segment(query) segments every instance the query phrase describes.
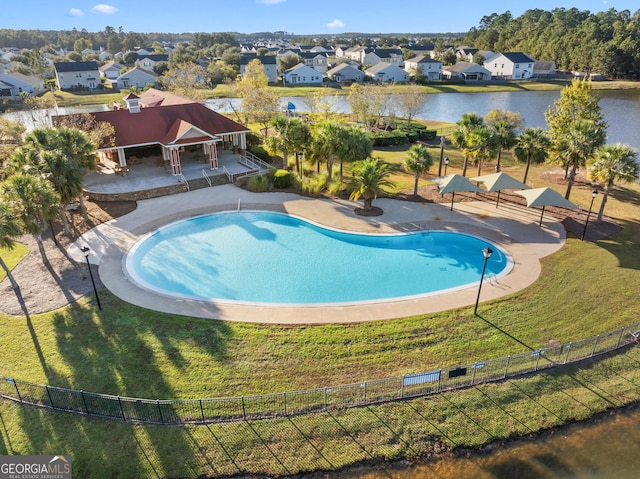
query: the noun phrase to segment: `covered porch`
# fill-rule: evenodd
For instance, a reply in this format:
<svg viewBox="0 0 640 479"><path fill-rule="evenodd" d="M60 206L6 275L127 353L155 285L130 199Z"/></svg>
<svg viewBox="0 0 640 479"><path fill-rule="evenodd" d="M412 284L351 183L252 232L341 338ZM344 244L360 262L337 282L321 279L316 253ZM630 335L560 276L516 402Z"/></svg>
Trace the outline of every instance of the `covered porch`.
<svg viewBox="0 0 640 479"><path fill-rule="evenodd" d="M212 169L208 158L203 155L201 151L184 151L180 156L181 170L181 175L174 175L172 170L168 168L161 151L145 156L132 156L128 158L126 170L118 163L103 157L94 172L84 176L84 188L89 194L108 195L116 195L183 185L185 181L190 182L201 180L208 184L205 175L212 184L229 183L229 176L233 177L254 172L256 167L246 162L241 153L235 153L231 150L217 149L218 168Z"/></svg>

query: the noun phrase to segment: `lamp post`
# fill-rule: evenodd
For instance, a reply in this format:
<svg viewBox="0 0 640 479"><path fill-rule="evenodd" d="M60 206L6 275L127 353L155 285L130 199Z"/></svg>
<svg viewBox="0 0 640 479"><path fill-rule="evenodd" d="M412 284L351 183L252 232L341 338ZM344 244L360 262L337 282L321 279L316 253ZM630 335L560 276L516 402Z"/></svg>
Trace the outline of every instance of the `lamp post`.
<svg viewBox="0 0 640 479"><path fill-rule="evenodd" d="M443 160L444 150L446 139L444 135L443 134L440 138L440 154L439 159L438 176L441 176Z"/></svg>
<svg viewBox="0 0 640 479"><path fill-rule="evenodd" d="M584 240L586 233L587 227L592 209L594 201L598 193L596 189L592 190L592 198L589 209L588 213L584 226L581 238L581 240Z"/></svg>
<svg viewBox="0 0 640 479"><path fill-rule="evenodd" d="M488 260L492 256L493 250L489 247L485 247L482 251L484 257L484 261L478 291L477 297L474 310L474 315L477 315L477 310L480 297L480 294L484 276Z"/></svg>
<svg viewBox="0 0 640 479"><path fill-rule="evenodd" d="M86 246L85 246L80 249L84 253L89 271L92 284L96 299L99 310L102 310L100 301L98 293L93 276L89 261L89 253L90 249Z"/></svg>
<svg viewBox="0 0 640 479"><path fill-rule="evenodd" d="M447 169L449 162L448 156L444 161L445 165L444 176L448 175L447 174Z"/></svg>

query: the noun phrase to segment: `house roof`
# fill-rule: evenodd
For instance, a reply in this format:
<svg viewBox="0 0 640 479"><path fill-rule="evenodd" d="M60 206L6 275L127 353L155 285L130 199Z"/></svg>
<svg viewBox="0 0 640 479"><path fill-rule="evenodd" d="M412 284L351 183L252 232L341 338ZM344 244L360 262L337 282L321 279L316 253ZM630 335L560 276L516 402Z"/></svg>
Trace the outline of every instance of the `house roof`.
<svg viewBox="0 0 640 479"><path fill-rule="evenodd" d="M532 57L522 52L502 52L501 54L512 62L515 63L533 63L536 61Z"/></svg>
<svg viewBox="0 0 640 479"><path fill-rule="evenodd" d="M59 73L64 72L75 72L94 71L98 71L98 63L94 61L89 61L87 62L55 62L54 65L55 70Z"/></svg>
<svg viewBox="0 0 640 479"><path fill-rule="evenodd" d="M449 66L445 68L446 70L454 73L471 72L481 72L490 76L491 72L489 70L478 64L470 62L457 62L456 64Z"/></svg>
<svg viewBox="0 0 640 479"><path fill-rule="evenodd" d="M382 72L382 71L391 69L392 70L398 70L404 74L406 72L400 68L396 65L392 63L387 63L381 62L367 69L366 72L368 74L376 74Z"/></svg>
<svg viewBox="0 0 640 479"><path fill-rule="evenodd" d="M149 59L155 62L168 61L169 54L143 54L138 56L138 61L145 59Z"/></svg>
<svg viewBox="0 0 640 479"><path fill-rule="evenodd" d="M114 61L109 61L99 68L100 71L103 72L110 69L116 69L121 70L125 66L121 64Z"/></svg>
<svg viewBox="0 0 640 479"><path fill-rule="evenodd" d="M190 103L196 103L196 101L188 97L168 92L164 92L154 88L150 88L139 95L140 103L142 107L166 106Z"/></svg>
<svg viewBox="0 0 640 479"><path fill-rule="evenodd" d="M132 73L137 75L140 74L146 75L155 79L158 76L154 73L139 67L134 67L121 74L118 78L118 80L121 78L126 78L127 76L132 74Z"/></svg>
<svg viewBox="0 0 640 479"><path fill-rule="evenodd" d="M126 147L150 144L174 144L180 141L187 131L193 128L205 135L204 138L239 132L249 131L246 127L198 103L194 102L180 104L143 108L136 114L124 109L89 113L99 122L105 121L113 125L115 132L115 147ZM189 141L193 142L197 138L191 137ZM111 144L105 148L112 148ZM139 127L144 124L144 128Z"/></svg>
<svg viewBox="0 0 640 479"><path fill-rule="evenodd" d="M259 56L255 54L245 54L240 55L240 65L247 65L251 61L255 59L259 60L263 65L277 65L277 57L272 55Z"/></svg>
<svg viewBox="0 0 640 479"><path fill-rule="evenodd" d="M303 63L298 63L298 64L291 68L285 71L286 74L293 73L299 73L300 70L308 70L314 75L319 73L319 72L310 67L309 67Z"/></svg>
<svg viewBox="0 0 640 479"><path fill-rule="evenodd" d="M339 73L346 74L354 75L363 74L363 72L347 63L342 63L327 71L327 75L331 76Z"/></svg>
<svg viewBox="0 0 640 479"><path fill-rule="evenodd" d="M443 62L421 55L407 60L405 60L405 63L414 63L421 64L432 63L436 63L440 64Z"/></svg>

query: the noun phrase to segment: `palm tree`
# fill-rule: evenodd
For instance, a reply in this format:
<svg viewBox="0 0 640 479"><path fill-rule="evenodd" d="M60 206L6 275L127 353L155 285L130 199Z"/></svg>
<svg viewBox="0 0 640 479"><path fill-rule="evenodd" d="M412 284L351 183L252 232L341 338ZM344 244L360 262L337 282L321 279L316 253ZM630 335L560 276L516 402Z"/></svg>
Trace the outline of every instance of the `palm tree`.
<svg viewBox="0 0 640 479"><path fill-rule="evenodd" d="M541 128L526 128L517 140L516 146L514 150L514 154L517 160L526 163L524 175L522 182L526 184L527 179L531 163L541 163L546 160L551 143L549 139Z"/></svg>
<svg viewBox="0 0 640 479"><path fill-rule="evenodd" d="M321 155L327 158L327 170L329 183L331 183L334 160L336 156L340 156L339 153L343 147L343 126L335 122L328 121L319 124L315 131L315 136L314 141L315 145L314 149L317 155Z"/></svg>
<svg viewBox="0 0 640 479"><path fill-rule="evenodd" d="M588 171L591 178L604 183L604 190L603 197L598 216L598 221L602 221L604 210L609 194L617 182L634 182L640 177L640 166L638 162L638 152L627 145L618 143L613 145L608 145L599 149L595 157L591 163Z"/></svg>
<svg viewBox="0 0 640 479"><path fill-rule="evenodd" d="M338 153L340 161L340 167L339 171L340 179L343 179L343 165L345 161L351 163L364 160L369 157L373 149L373 141L369 135L365 131L360 128L349 127L342 130L342 144Z"/></svg>
<svg viewBox="0 0 640 479"><path fill-rule="evenodd" d="M82 195L83 185L82 173L77 162L73 160L61 155L59 151L49 151L43 153L42 157L43 165L47 178L51 183L54 189L58 194L61 200L61 204L64 205L70 202L74 199ZM64 227L64 234L70 236L70 230L67 217L62 207L60 211Z"/></svg>
<svg viewBox="0 0 640 479"><path fill-rule="evenodd" d="M288 156L289 152L292 152L292 139L290 127L290 123L291 119L282 116L278 116L271 121L270 124L275 133L275 134L267 137L267 143L272 150L280 150L283 155L283 168L286 169L288 165Z"/></svg>
<svg viewBox="0 0 640 479"><path fill-rule="evenodd" d="M462 176L466 176L469 156L472 154L473 147L470 143L470 135L473 130L483 125L483 120L477 113L465 113L457 124L458 126L452 135L452 141L458 148L462 150L464 157Z"/></svg>
<svg viewBox="0 0 640 479"><path fill-rule="evenodd" d="M430 150L425 146L421 144L414 144L409 149L404 162L404 168L408 171L414 173L414 190L413 195L417 197L419 178L421 174L428 172L433 165L433 158Z"/></svg>
<svg viewBox="0 0 640 479"><path fill-rule="evenodd" d="M0 247L7 249L13 249L15 242L13 239L22 233L14 212L11 211L9 207L4 201L0 200L0 227ZM18 289L18 285L6 263L5 263L0 256L0 266L5 271L13 289Z"/></svg>
<svg viewBox="0 0 640 479"><path fill-rule="evenodd" d="M497 158L495 168L496 172L500 172L501 168L501 154L503 150L509 150L515 146L517 142L517 137L515 133L515 126L510 122L506 120L499 120L491 125L490 130L495 140L497 147Z"/></svg>
<svg viewBox="0 0 640 479"><path fill-rule="evenodd" d="M483 126L479 126L471 131L468 138L468 146L470 149L470 155L474 158L474 162L477 166L477 174L480 175L484 161L492 158L495 154L497 147L496 139L491 130Z"/></svg>
<svg viewBox="0 0 640 479"><path fill-rule="evenodd" d="M44 178L27 174L15 174L0 184L0 191L4 196L11 210L15 213L16 220L24 233L33 235L37 243L42 257L43 263L47 264L48 262L42 241L42 233L46 228L46 221L55 218L59 210L60 198L51 185L49 181Z"/></svg>
<svg viewBox="0 0 640 479"><path fill-rule="evenodd" d="M569 176L565 199L569 199L572 187L575 180L577 169L581 167L585 167L588 159L594 155L598 148L605 144L606 138L606 131L596 123L589 120L580 120L573 123L567 133L563 138L559 145L560 149L564 150L563 155L570 162L571 168Z"/></svg>
<svg viewBox="0 0 640 479"><path fill-rule="evenodd" d="M385 192L382 188L394 186L387 178L391 173L390 165L374 158L369 158L358 162L354 165L353 172L354 177L352 183L353 189L349 199L356 201L362 197L364 200L364 210L372 210L372 201Z"/></svg>
<svg viewBox="0 0 640 479"><path fill-rule="evenodd" d="M85 133L75 128L40 128L32 130L25 138L25 147L28 149L34 149L41 155L43 151L58 151L60 155L68 159L76 162L82 175L89 171L95 169L96 161L96 156L95 147ZM78 196L84 220L88 221L87 211L83 200L82 189L80 189Z"/></svg>

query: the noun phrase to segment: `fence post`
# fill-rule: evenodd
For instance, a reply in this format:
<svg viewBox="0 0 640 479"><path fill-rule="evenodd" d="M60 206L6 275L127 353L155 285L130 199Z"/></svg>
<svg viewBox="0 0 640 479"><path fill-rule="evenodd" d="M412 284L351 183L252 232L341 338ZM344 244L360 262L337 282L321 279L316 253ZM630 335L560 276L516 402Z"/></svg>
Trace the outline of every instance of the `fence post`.
<svg viewBox="0 0 640 479"><path fill-rule="evenodd" d="M597 335L595 338L595 340L593 348L591 354L591 356L592 358L595 353L596 349L600 335Z"/></svg>
<svg viewBox="0 0 640 479"><path fill-rule="evenodd" d="M366 405L367 403L367 384L366 380L363 384L363 404Z"/></svg>
<svg viewBox="0 0 640 479"><path fill-rule="evenodd" d="M287 414L287 407L286 396L286 392L284 392L283 395L283 401L284 411L285 417Z"/></svg>
<svg viewBox="0 0 640 479"><path fill-rule="evenodd" d="M621 328L620 334L618 340L617 339L616 349L619 348L623 335L626 329L624 326L623 328Z"/></svg>
<svg viewBox="0 0 640 479"><path fill-rule="evenodd" d="M244 396L241 396L241 400L242 410L243 419L247 420L246 419L246 414L245 405Z"/></svg>
<svg viewBox="0 0 640 479"><path fill-rule="evenodd" d="M566 364L568 360L568 358L570 351L572 343L570 343L567 345L567 349L565 357L564 364Z"/></svg>
<svg viewBox="0 0 640 479"><path fill-rule="evenodd" d="M82 391L80 391L84 407L85 407L85 413L88 414L89 414L88 407L86 401L85 394L84 396L84 391L80 390Z"/></svg>
<svg viewBox="0 0 640 479"><path fill-rule="evenodd" d="M16 392L21 403L23 402L21 395L19 391L17 383L15 379L14 378L10 378L7 380L13 384L16 390Z"/></svg>
<svg viewBox="0 0 640 479"><path fill-rule="evenodd" d="M157 406L159 414L161 420L161 424L164 424L164 422L159 400L157 400Z"/></svg>
<svg viewBox="0 0 640 479"><path fill-rule="evenodd" d="M441 382L442 370L440 370L438 376L438 381L437 388L436 392L439 393L441 388Z"/></svg>
<svg viewBox="0 0 640 479"><path fill-rule="evenodd" d="M199 403L201 411L202 418L202 422L205 423L205 417L203 408L202 399L199 399Z"/></svg>
<svg viewBox="0 0 640 479"><path fill-rule="evenodd" d="M46 384L45 387L49 400L51 404L51 408L54 409L56 409L54 404L50 393L49 388Z"/></svg>
<svg viewBox="0 0 640 479"><path fill-rule="evenodd" d="M402 376L402 378L400 397L402 400L404 397L404 376Z"/></svg>
<svg viewBox="0 0 640 479"><path fill-rule="evenodd" d="M325 387L324 390L324 411L328 410L327 409L327 387Z"/></svg>
<svg viewBox="0 0 640 479"><path fill-rule="evenodd" d="M122 416L123 420L126 422L126 418L123 407L120 396L117 396L118 401Z"/></svg>
<svg viewBox="0 0 640 479"><path fill-rule="evenodd" d="M503 379L507 377L508 368L510 363L510 360L511 356L507 356L506 359L505 369L504 372Z"/></svg>
<svg viewBox="0 0 640 479"><path fill-rule="evenodd" d="M542 355L542 351L538 351L537 357L536 358L536 362L535 366L534 371L538 371L539 360L541 355Z"/></svg>
<svg viewBox="0 0 640 479"><path fill-rule="evenodd" d="M475 364L474 362L472 376L471 380L471 384L473 387L475 378L477 366L477 361Z"/></svg>

